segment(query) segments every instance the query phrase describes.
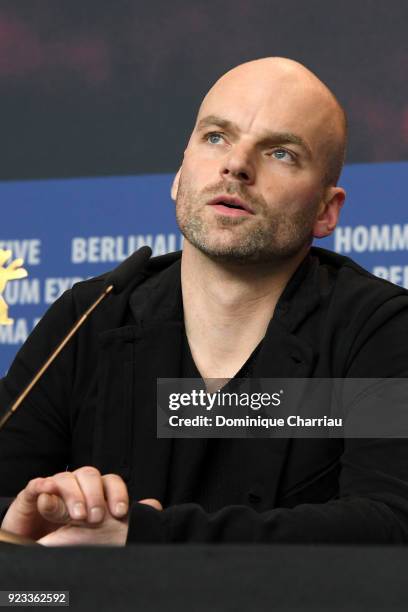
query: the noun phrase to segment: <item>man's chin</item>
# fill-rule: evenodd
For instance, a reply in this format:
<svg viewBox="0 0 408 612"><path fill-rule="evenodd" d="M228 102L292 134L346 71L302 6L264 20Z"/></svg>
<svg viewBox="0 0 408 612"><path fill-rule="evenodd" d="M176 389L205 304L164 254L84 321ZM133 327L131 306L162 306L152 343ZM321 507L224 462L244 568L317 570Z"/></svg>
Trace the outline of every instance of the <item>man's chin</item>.
<svg viewBox="0 0 408 612"><path fill-rule="evenodd" d="M274 257L272 253L265 253L253 247L253 245L249 245L219 244L210 243L206 242L194 241L192 245L211 260L221 263L236 264L240 265L270 261L274 261Z"/></svg>
<svg viewBox="0 0 408 612"><path fill-rule="evenodd" d="M277 265L283 265L291 260L298 258L305 248L310 246L310 243L297 245L291 245L292 248L280 248L271 249L271 245L264 247L254 241L245 243L222 242L218 241L200 240L195 236L192 238L185 236L186 240L196 249L214 262L232 265L252 265L256 264Z"/></svg>

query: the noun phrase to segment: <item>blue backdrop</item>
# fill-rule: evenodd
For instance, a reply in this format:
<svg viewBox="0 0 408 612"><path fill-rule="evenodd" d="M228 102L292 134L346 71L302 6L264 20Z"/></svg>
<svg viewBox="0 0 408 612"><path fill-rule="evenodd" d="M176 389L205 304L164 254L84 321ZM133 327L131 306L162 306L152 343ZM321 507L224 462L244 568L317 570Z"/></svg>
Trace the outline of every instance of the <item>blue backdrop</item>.
<svg viewBox="0 0 408 612"><path fill-rule="evenodd" d="M42 314L59 295L76 281L99 274L114 267L136 249L145 244L151 245L155 256L181 248L181 237L175 222L174 205L169 194L173 174L143 176L25 181L0 183L0 193L3 209L8 211L7 226L1 229L0 248L11 248L14 257L24 257L29 276L25 279L9 282L4 295L10 307L9 315L15 319L13 326L0 326L0 373L5 372L17 350ZM408 225L405 212L405 179L408 169L408 162L360 164L346 166L340 183L347 189L347 200L342 212L341 222L333 237L319 241L319 245L349 256L374 273L401 285L408 286Z"/></svg>

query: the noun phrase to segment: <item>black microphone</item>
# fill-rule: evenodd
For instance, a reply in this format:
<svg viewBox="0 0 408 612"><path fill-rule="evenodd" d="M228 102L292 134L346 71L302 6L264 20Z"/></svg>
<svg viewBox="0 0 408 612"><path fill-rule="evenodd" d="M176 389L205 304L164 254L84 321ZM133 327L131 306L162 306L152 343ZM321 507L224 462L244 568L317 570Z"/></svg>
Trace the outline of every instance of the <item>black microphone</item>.
<svg viewBox="0 0 408 612"><path fill-rule="evenodd" d="M0 419L0 431L8 420L21 404L46 371L51 364L97 306L111 293L117 294L124 290L128 285L143 268L144 265L151 255L152 251L149 246L144 246L130 256L111 272L108 275L105 282L103 291L74 325L53 352L23 391L19 395L13 404Z"/></svg>
<svg viewBox="0 0 408 612"><path fill-rule="evenodd" d="M113 293L118 294L128 285L135 275L142 267L146 260L150 258L152 251L149 246L144 246L135 252L125 260L116 268L108 274L104 285L105 289L109 287L109 285L113 285Z"/></svg>

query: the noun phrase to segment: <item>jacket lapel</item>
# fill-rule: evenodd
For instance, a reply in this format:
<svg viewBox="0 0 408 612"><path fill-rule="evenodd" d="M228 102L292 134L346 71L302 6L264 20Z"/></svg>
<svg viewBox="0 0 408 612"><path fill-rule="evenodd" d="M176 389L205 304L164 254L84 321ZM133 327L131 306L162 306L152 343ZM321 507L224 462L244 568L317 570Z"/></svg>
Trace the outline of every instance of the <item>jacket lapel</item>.
<svg viewBox="0 0 408 612"><path fill-rule="evenodd" d="M169 321L164 321L145 330L134 345L134 355L132 363L132 372L134 392L131 409L134 420L134 424L132 436L133 445L132 456L132 471L129 478L129 489L132 495L137 499L148 497L159 499L162 503L166 499L173 439L157 439L157 378L176 378L180 376L181 346L183 328L181 322Z"/></svg>
<svg viewBox="0 0 408 612"><path fill-rule="evenodd" d="M316 357L311 346L293 333L318 305L319 301L319 292L317 288L316 265L312 258L308 256L289 282L276 307L274 316L269 325L260 351L253 370L253 378L281 379L286 378L307 378L312 375ZM276 505L277 498L284 474L287 460L293 440L289 438L275 438L269 439L255 439L257 460L265 461L265 465L274 465L273 470L268 471L266 483L257 483L258 489L255 494L265 495L266 505L270 507Z"/></svg>

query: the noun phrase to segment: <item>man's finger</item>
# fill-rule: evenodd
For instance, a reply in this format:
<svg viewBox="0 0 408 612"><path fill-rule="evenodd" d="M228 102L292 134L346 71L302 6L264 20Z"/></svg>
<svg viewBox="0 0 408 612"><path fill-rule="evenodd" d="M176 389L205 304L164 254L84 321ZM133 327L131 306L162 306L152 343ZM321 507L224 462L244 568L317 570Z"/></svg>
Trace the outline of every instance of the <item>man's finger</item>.
<svg viewBox="0 0 408 612"><path fill-rule="evenodd" d="M157 510L162 511L163 509L162 505L161 504L158 500L151 498L145 498L147 499L139 500L138 504L139 503L147 505L148 505L156 509Z"/></svg>
<svg viewBox="0 0 408 612"><path fill-rule="evenodd" d="M105 516L105 496L101 473L95 467L87 466L78 469L73 473L81 489L86 505L88 521L91 523L98 523L102 522Z"/></svg>
<svg viewBox="0 0 408 612"><path fill-rule="evenodd" d="M110 513L117 518L122 518L127 514L129 507L129 501L127 488L125 483L119 475L113 474L107 474L102 477L104 491Z"/></svg>

